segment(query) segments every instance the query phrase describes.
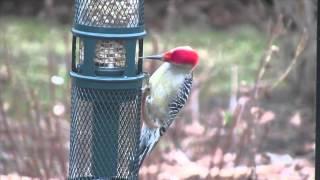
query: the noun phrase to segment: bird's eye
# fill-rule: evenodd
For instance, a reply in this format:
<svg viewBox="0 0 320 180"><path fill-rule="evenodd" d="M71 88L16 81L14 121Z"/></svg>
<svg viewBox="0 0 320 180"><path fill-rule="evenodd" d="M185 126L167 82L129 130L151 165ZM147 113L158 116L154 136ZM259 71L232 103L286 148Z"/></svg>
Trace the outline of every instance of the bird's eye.
<svg viewBox="0 0 320 180"><path fill-rule="evenodd" d="M160 136L161 136L165 133L166 129L164 127L160 127Z"/></svg>

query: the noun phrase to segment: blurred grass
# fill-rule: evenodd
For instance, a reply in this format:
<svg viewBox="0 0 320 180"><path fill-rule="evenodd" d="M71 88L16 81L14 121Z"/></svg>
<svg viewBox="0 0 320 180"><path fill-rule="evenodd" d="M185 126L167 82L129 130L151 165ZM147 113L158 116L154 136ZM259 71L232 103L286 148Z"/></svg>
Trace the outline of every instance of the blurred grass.
<svg viewBox="0 0 320 180"><path fill-rule="evenodd" d="M2 32L0 36L1 40L0 48L0 67L4 62L4 58L9 59L17 84L6 87L6 91L1 93L6 97L6 101L13 103L10 106L14 115L17 107L21 108L22 101L20 102L15 101L16 98L25 99L25 94L23 87L27 85L33 89L41 100L43 106L49 108L50 100L50 87L48 82L50 78L48 74L48 54L50 53L53 60L55 70L54 75L62 76L65 80L69 77L66 67L66 54L70 53L71 49L71 43L65 43L65 36L71 41L71 26L51 23L41 20L17 17L2 17L0 20L0 25ZM196 70L196 74L200 73L206 68L213 68L207 76L211 78L202 86L203 98L209 97L213 94L225 93L229 93L230 89L230 74L232 65L237 65L239 68L239 81L250 84L254 81L255 74L266 43L266 36L258 31L254 27L247 25L243 25L238 27L227 30L198 29L189 27L181 28L175 32L159 33L159 44L163 50L177 46L185 45L189 45L200 51L200 66ZM57 101L65 101L66 95L64 91L67 87L65 82L62 88L57 88L55 97ZM150 54L152 47L150 37L147 35L145 46L145 54ZM4 45L8 48L9 57L7 57L5 51ZM23 89L12 89L13 86L22 86ZM19 93L14 91L22 91Z"/></svg>
<svg viewBox="0 0 320 180"><path fill-rule="evenodd" d="M9 114L13 114L24 117L28 108L24 108L29 103L27 99L28 95L28 90L32 89L41 101L41 106L47 109L51 101L49 93L50 85L49 87L48 58L50 53L54 64L55 74L67 78L68 76L65 66L65 54L70 50L66 48L66 44L64 41L64 35L69 33L69 27L50 23L43 21L28 18L2 17L0 20L0 26L2 30L0 37L2 43L0 43L0 67L5 63L5 58L10 62L12 74L12 82L2 93L9 104ZM62 90L62 88L57 88L57 100L61 101L65 98L65 94Z"/></svg>

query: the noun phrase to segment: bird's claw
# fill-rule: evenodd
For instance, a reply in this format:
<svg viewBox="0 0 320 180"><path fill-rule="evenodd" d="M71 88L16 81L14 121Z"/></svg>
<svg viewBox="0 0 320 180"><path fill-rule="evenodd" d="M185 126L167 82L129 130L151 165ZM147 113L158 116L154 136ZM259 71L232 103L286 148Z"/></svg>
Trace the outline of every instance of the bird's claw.
<svg viewBox="0 0 320 180"><path fill-rule="evenodd" d="M147 85L142 88L142 93L145 95L149 95L151 91L151 89L149 85Z"/></svg>
<svg viewBox="0 0 320 180"><path fill-rule="evenodd" d="M148 86L149 85L150 73L146 72L144 72L145 78L145 82Z"/></svg>
<svg viewBox="0 0 320 180"><path fill-rule="evenodd" d="M149 83L150 74L146 72L144 72L145 76L144 85L142 89L142 92L145 94L149 94L151 90L151 87Z"/></svg>

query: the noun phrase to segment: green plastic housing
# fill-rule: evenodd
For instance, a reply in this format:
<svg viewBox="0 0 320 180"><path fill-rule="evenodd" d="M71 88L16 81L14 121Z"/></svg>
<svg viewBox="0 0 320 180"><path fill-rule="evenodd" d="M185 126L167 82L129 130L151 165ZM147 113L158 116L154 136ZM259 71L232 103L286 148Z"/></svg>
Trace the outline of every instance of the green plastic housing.
<svg viewBox="0 0 320 180"><path fill-rule="evenodd" d="M75 18L72 30L73 35L72 46L72 62L70 75L72 80L71 119L69 171L68 179L138 179L138 149L140 133L141 90L144 77L142 70L142 60L137 58L143 55L143 37L146 33L144 29L143 20L143 0L132 0L128 1L124 0L102 0L98 1L88 0L75 0ZM121 45L121 58L126 57L123 63L119 66L108 68L100 66L97 60L98 45L103 52L104 47L100 42L106 42L107 46L113 43ZM104 15L115 9L120 12L121 8L126 16L131 21L124 21L125 17L117 18L121 15L109 16ZM111 47L113 53L117 54L117 48ZM137 12L132 10L131 6L136 8ZM109 53L105 53L107 59ZM127 8L123 8L124 4Z"/></svg>

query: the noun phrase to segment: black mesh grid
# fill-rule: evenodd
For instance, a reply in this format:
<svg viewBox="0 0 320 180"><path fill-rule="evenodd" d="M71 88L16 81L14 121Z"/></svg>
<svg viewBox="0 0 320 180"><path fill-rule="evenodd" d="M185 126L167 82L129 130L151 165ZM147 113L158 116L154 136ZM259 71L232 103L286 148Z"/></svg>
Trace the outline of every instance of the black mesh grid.
<svg viewBox="0 0 320 180"><path fill-rule="evenodd" d="M144 21L143 16L143 0L75 0L75 18L74 20L76 24L91 26L97 27L118 28L126 28L137 27L143 25Z"/></svg>
<svg viewBox="0 0 320 180"><path fill-rule="evenodd" d="M70 154L69 179L137 179L138 175L137 157L140 129L140 115L141 91L136 89L122 90L108 90L85 88L81 88L73 84L72 87L72 111Z"/></svg>

